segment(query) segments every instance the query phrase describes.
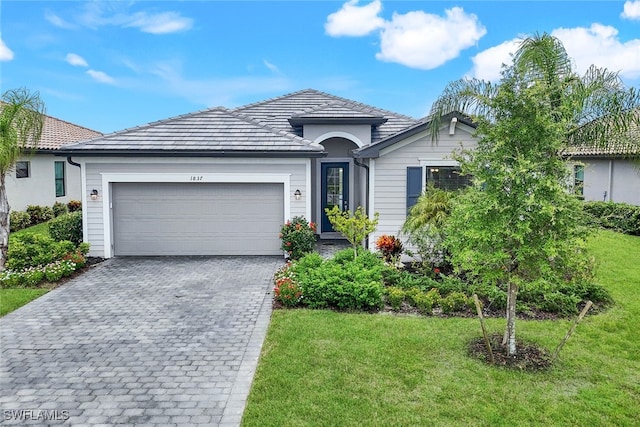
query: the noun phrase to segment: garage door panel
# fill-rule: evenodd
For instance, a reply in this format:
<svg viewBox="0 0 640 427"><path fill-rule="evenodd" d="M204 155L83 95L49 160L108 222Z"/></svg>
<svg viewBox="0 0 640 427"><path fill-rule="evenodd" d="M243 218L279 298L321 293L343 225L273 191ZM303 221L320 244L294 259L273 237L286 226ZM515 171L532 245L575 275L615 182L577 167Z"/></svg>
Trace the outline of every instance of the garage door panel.
<svg viewBox="0 0 640 427"><path fill-rule="evenodd" d="M284 215L283 184L207 183L188 184L180 183L115 183L112 188L114 205L113 219L115 255L278 255L282 253L278 236Z"/></svg>

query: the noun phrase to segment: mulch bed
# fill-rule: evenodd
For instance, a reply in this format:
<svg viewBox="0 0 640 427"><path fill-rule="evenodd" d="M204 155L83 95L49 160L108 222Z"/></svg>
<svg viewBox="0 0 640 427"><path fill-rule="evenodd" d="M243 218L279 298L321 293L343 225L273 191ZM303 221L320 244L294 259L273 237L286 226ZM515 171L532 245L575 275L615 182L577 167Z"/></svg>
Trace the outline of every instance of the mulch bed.
<svg viewBox="0 0 640 427"><path fill-rule="evenodd" d="M550 368L551 364L551 355L547 353L545 349L541 348L534 344L518 340L516 345L517 351L515 355L508 355L506 346L502 346L502 335L498 334L491 334L489 339L494 359L494 365L524 371L538 371ZM469 345L469 354L473 357L490 364L490 356L483 337L479 337L471 341Z"/></svg>

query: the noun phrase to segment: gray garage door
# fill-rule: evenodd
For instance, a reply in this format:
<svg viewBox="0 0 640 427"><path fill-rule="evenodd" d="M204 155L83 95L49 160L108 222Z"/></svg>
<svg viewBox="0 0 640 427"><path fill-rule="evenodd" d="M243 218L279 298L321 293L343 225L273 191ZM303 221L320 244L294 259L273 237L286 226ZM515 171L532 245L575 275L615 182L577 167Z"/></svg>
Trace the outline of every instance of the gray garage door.
<svg viewBox="0 0 640 427"><path fill-rule="evenodd" d="M112 188L113 212L113 232L114 252L115 256L148 255L281 255L279 236L284 214L283 184L207 183L113 183Z"/></svg>

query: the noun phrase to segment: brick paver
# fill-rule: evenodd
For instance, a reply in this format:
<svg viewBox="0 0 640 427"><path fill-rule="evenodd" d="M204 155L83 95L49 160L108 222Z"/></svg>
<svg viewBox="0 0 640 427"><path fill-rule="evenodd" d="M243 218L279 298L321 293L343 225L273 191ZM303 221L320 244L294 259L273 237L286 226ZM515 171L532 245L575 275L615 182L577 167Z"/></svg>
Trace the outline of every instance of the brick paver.
<svg viewBox="0 0 640 427"><path fill-rule="evenodd" d="M279 257L178 257L174 258L118 258L108 260L24 307L0 319L1 356L0 363L0 425L64 425L235 426L239 425L270 317L272 274L285 262Z"/></svg>

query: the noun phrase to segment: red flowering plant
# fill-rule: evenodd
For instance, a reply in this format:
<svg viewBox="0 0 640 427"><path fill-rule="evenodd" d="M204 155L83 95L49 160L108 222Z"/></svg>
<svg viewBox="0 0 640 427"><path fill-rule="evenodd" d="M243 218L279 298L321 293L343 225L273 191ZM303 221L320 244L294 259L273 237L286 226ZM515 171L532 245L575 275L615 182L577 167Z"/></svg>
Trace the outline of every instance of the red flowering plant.
<svg viewBox="0 0 640 427"><path fill-rule="evenodd" d="M300 258L305 254L311 252L315 249L316 239L315 233L316 231L316 225L312 222L308 222L303 216L297 216L283 225L280 232L280 238L282 242L281 248L288 254L289 259L295 260Z"/></svg>
<svg viewBox="0 0 640 427"><path fill-rule="evenodd" d="M403 250L403 246L401 241L393 235L382 235L377 239L376 243L376 247L381 253L385 261L385 262L395 264L397 261Z"/></svg>
<svg viewBox="0 0 640 427"><path fill-rule="evenodd" d="M302 298L302 291L295 278L295 276L291 268L291 264L289 261L285 266L277 271L274 277L275 286L274 287L274 295L275 299L287 307L294 307L299 304Z"/></svg>

